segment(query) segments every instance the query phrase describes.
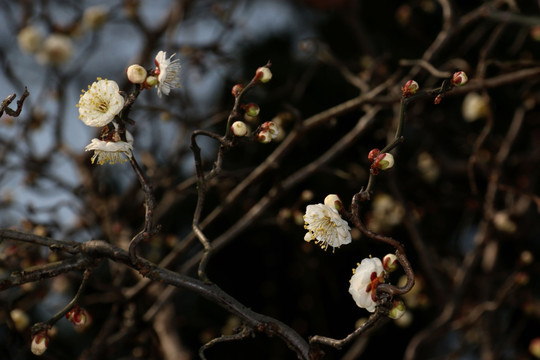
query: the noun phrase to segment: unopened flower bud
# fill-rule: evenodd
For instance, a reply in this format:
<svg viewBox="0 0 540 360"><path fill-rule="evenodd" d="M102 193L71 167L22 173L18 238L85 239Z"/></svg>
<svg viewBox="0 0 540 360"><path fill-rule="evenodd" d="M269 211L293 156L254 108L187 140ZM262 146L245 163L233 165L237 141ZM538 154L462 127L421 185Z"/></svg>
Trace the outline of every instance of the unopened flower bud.
<svg viewBox="0 0 540 360"><path fill-rule="evenodd" d="M419 86L417 82L413 80L410 80L405 83L405 85L401 88L402 94L402 96L406 98L411 96L415 94L419 90Z"/></svg>
<svg viewBox="0 0 540 360"><path fill-rule="evenodd" d="M268 131L262 130L256 135L256 139L258 142L266 144L267 143L271 142L272 138L270 132Z"/></svg>
<svg viewBox="0 0 540 360"><path fill-rule="evenodd" d="M245 87L241 84L238 84L234 85L231 91L232 95L236 97L237 96L239 95L244 88Z"/></svg>
<svg viewBox="0 0 540 360"><path fill-rule="evenodd" d="M540 359L540 337L536 337L530 341L529 348L529 352L536 358Z"/></svg>
<svg viewBox="0 0 540 360"><path fill-rule="evenodd" d="M379 169L383 170L387 170L393 167L394 165L394 158L392 154L388 153L381 153L376 159L374 163L375 166Z"/></svg>
<svg viewBox="0 0 540 360"><path fill-rule="evenodd" d="M38 355L39 356L43 354L47 350L49 341L46 331L41 331L33 336L31 346L31 350L34 355Z"/></svg>
<svg viewBox="0 0 540 360"><path fill-rule="evenodd" d="M443 96L440 94L436 96L434 100L434 104L437 105L441 103Z"/></svg>
<svg viewBox="0 0 540 360"><path fill-rule="evenodd" d="M155 76L147 76L144 83L145 88L151 88L157 85L158 83L158 78Z"/></svg>
<svg viewBox="0 0 540 360"><path fill-rule="evenodd" d="M88 316L86 310L83 309L76 305L64 316L76 326L83 326L86 324Z"/></svg>
<svg viewBox="0 0 540 360"><path fill-rule="evenodd" d="M140 84L144 83L147 77L147 71L141 66L137 64L132 64L134 65L129 66L126 71L128 80L132 83L135 84Z"/></svg>
<svg viewBox="0 0 540 360"><path fill-rule="evenodd" d="M325 205L331 208L335 208L340 213L343 209L343 205L341 200L338 195L334 194L329 194L331 195L326 196L324 200L324 205Z"/></svg>
<svg viewBox="0 0 540 360"><path fill-rule="evenodd" d="M373 163L380 153L380 150L376 148L373 148L368 154L368 159L370 163Z"/></svg>
<svg viewBox="0 0 540 360"><path fill-rule="evenodd" d="M260 112L260 108L257 104L253 103L249 103L249 104L244 105L244 109L246 114L251 117L253 117L257 116Z"/></svg>
<svg viewBox="0 0 540 360"><path fill-rule="evenodd" d="M468 81L468 77L465 72L461 71L457 71L459 72L454 73L451 82L454 86L461 86L465 85Z"/></svg>
<svg viewBox="0 0 540 360"><path fill-rule="evenodd" d="M244 122L240 121L236 121L232 124L231 129L232 133L236 136L240 137L245 136L247 135L249 130L248 129L247 125Z"/></svg>
<svg viewBox="0 0 540 360"><path fill-rule="evenodd" d="M398 269L399 265L396 255L392 254L387 254L383 259L382 261L383 267L387 273L390 273L395 271Z"/></svg>
<svg viewBox="0 0 540 360"><path fill-rule="evenodd" d="M270 67L264 66L263 67L259 67L256 71L256 79L262 83L266 83L270 81L272 77L272 73L269 68Z"/></svg>
<svg viewBox="0 0 540 360"><path fill-rule="evenodd" d="M404 314L406 310L405 305L401 299L394 299L393 302L393 306L391 310L389 312L388 316L393 319L397 319L401 318Z"/></svg>
<svg viewBox="0 0 540 360"><path fill-rule="evenodd" d="M269 132L271 139L275 139L278 137L279 133L279 129L277 125L273 122L271 121L267 121L261 125L261 130Z"/></svg>

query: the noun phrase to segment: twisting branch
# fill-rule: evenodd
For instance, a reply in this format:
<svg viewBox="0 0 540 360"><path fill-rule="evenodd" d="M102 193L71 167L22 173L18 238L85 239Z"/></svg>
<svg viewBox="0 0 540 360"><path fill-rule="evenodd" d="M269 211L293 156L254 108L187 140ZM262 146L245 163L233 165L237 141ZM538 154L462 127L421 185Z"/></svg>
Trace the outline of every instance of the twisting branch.
<svg viewBox="0 0 540 360"><path fill-rule="evenodd" d="M310 353L314 354L318 352L318 347L314 344L321 344L333 347L337 349L340 349L362 334L373 328L378 324L380 320L384 319L385 317L380 308L377 308L374 314L371 315L368 320L353 332L348 335L344 338L340 340L335 339L317 335L310 338L309 342L312 349Z"/></svg>
<svg viewBox="0 0 540 360"><path fill-rule="evenodd" d="M230 335L223 335L210 341L202 346L199 350L199 356L202 360L206 360L206 356L204 355L204 351L219 343L225 342L242 340L254 336L253 330L246 327L243 327L240 332Z"/></svg>
<svg viewBox="0 0 540 360"><path fill-rule="evenodd" d="M40 332L49 330L54 324L68 313L75 305L78 301L84 291L87 281L93 271L93 266L87 268L84 272L82 280L78 290L76 294L72 300L62 309L47 321L34 324L32 327L32 335L36 334Z"/></svg>
<svg viewBox="0 0 540 360"><path fill-rule="evenodd" d="M221 142L219 153L221 154L232 144L227 140L214 133L202 130L196 130L191 137L191 148L194 154L197 180L197 188L198 194L197 203L192 223L192 229L199 240L204 247L203 255L199 265L198 273L199 277L205 281L209 281L205 271L211 252L211 246L209 241L201 229L199 224L204 204L207 191L207 181L218 174L221 168L221 164L216 163L214 167L208 176L205 176L201 155L201 150L196 141L196 137L200 135L207 136ZM218 156L218 158L222 158L222 156Z"/></svg>
<svg viewBox="0 0 540 360"><path fill-rule="evenodd" d="M137 264L136 246L143 240L147 240L160 231L160 226L153 228L153 211L155 207L155 199L154 199L152 187L146 179L141 168L140 168L133 155L129 160L132 167L140 183L145 195L145 220L143 228L139 233L132 238L129 247L130 258L133 264Z"/></svg>

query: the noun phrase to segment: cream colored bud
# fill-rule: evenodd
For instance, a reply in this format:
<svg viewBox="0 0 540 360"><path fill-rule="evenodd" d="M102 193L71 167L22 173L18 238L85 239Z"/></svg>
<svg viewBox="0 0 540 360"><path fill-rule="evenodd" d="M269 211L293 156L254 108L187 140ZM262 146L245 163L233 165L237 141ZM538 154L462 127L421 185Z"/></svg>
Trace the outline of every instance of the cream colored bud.
<svg viewBox="0 0 540 360"><path fill-rule="evenodd" d="M249 130L247 126L244 122L240 121L236 121L232 124L231 129L231 130L235 136L242 137L247 135L249 131Z"/></svg>
<svg viewBox="0 0 540 360"><path fill-rule="evenodd" d="M341 200L338 195L334 194L329 194L331 195L326 196L324 200L324 204L327 206L337 210L340 213L343 209L343 205Z"/></svg>
<svg viewBox="0 0 540 360"><path fill-rule="evenodd" d="M454 85L459 87L465 85L468 81L468 77L466 73L462 71L457 71L459 72L454 73L451 82Z"/></svg>
<svg viewBox="0 0 540 360"><path fill-rule="evenodd" d="M406 310L405 305L402 300L398 299L397 299L393 301L393 306L391 310L389 312L388 316L393 319L396 320L402 317L404 314Z"/></svg>
<svg viewBox="0 0 540 360"><path fill-rule="evenodd" d="M270 81L272 77L272 73L270 69L266 66L262 67L259 67L256 72L256 76L258 80L262 83L266 83Z"/></svg>
<svg viewBox="0 0 540 360"><path fill-rule="evenodd" d="M31 352L35 355L39 356L44 354L48 347L48 344L49 340L47 336L46 332L41 332L33 336L31 346Z"/></svg>
<svg viewBox="0 0 540 360"><path fill-rule="evenodd" d="M397 259L397 256L393 254L386 254L382 261L383 267L388 274L397 270L399 266L399 263Z"/></svg>
<svg viewBox="0 0 540 360"><path fill-rule="evenodd" d="M132 83L135 84L141 84L145 82L147 78L147 71L141 66L137 64L133 64L128 67L126 72L128 80Z"/></svg>
<svg viewBox="0 0 540 360"><path fill-rule="evenodd" d="M387 170L393 167L394 165L394 158L392 154L388 153L385 153L378 156L381 157L383 154L384 156L379 160L378 164L378 168L379 168L382 170Z"/></svg>

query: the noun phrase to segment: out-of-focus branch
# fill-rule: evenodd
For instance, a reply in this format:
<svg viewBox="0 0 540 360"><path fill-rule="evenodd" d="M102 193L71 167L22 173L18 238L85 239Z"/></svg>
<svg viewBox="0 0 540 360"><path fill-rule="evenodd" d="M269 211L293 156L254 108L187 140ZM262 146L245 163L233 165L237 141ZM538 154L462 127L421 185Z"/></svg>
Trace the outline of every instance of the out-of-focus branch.
<svg viewBox="0 0 540 360"><path fill-rule="evenodd" d="M21 97L17 102L17 109L15 110L11 109L9 106L14 99L16 98L16 94L12 94L5 98L0 105L0 118L4 113L4 112L13 117L18 117L20 114L22 110L24 103L25 100L30 94L25 86L25 89Z"/></svg>

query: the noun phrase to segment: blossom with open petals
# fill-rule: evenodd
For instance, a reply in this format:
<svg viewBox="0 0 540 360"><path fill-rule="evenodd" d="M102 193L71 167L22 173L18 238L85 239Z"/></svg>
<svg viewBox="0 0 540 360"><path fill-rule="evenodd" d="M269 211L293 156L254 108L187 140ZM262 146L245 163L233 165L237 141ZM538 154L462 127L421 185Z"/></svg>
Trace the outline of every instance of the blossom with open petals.
<svg viewBox="0 0 540 360"><path fill-rule="evenodd" d="M381 260L378 258L367 258L362 260L362 261L354 271L353 269L353 275L350 280L349 292L358 306L366 309L370 312L374 312L377 304L376 301L376 289L379 284L384 282L384 269Z"/></svg>
<svg viewBox="0 0 540 360"><path fill-rule="evenodd" d="M119 87L115 81L98 78L98 81L94 82L81 96L77 106L79 110L79 119L89 126L102 127L111 122L114 118L123 108L125 100L123 96L119 92Z"/></svg>
<svg viewBox="0 0 540 360"><path fill-rule="evenodd" d="M308 231L303 239L308 242L313 240L325 250L331 245L335 250L335 248L345 244L349 244L351 240L350 228L346 220L342 219L339 213L335 208L322 204L317 204L313 205L308 205L304 217L305 224L304 228Z"/></svg>
<svg viewBox="0 0 540 360"><path fill-rule="evenodd" d="M178 59L172 60L175 54L171 55L167 60L165 51L159 51L155 58L155 63L157 67L154 74L158 75L158 82L157 86L158 96L161 98L162 94L169 95L171 89L180 87L180 83L179 74L181 66Z"/></svg>
<svg viewBox="0 0 540 360"><path fill-rule="evenodd" d="M132 157L133 143L133 136L126 130L126 141L121 141L116 133L110 141L106 141L94 138L89 145L86 146L85 150L88 151L94 150L94 154L91 159L92 163L96 162L100 165L107 163L112 164L119 163L123 163Z"/></svg>

